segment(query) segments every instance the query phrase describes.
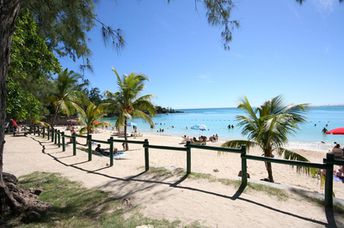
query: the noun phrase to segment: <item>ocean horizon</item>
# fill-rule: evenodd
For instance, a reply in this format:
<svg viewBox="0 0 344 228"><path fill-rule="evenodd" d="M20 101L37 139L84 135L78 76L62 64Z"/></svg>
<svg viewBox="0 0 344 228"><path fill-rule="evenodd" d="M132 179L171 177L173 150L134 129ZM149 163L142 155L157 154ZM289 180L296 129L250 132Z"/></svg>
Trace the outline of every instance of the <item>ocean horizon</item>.
<svg viewBox="0 0 344 228"><path fill-rule="evenodd" d="M219 135L220 139L226 140L235 139L247 139L241 133L241 128L237 125L236 116L244 114L240 109L233 107L228 108L225 107L221 108L203 108L175 109L183 113L157 114L153 119L155 126L152 130L149 125L141 119L133 119L129 121L137 125L139 132L156 133L166 135L174 135L183 136L181 135L195 136L204 135L208 137L215 134ZM306 122L299 125L299 129L288 136L290 144L294 147L298 147L306 149L311 145L314 150L314 145L318 145L320 151L326 150L336 142L344 145L344 135L327 135L322 132L323 128L330 129L344 126L344 105L332 105L330 106L311 106L306 113ZM208 129L203 131L190 129L192 126L201 124L205 125ZM113 118L103 118L113 126L115 119ZM229 124L232 128L227 128ZM132 131L131 126L128 131Z"/></svg>

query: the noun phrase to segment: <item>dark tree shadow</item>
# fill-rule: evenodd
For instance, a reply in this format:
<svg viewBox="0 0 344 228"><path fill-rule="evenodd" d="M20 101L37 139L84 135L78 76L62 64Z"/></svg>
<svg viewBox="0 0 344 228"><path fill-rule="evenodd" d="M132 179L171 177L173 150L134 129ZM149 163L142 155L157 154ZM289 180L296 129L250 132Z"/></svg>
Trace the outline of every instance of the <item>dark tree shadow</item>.
<svg viewBox="0 0 344 228"><path fill-rule="evenodd" d="M179 179L179 180L172 184L170 184L170 187L177 187L177 185L178 185L184 181L185 180L186 180L189 175L189 174L186 173L186 174Z"/></svg>
<svg viewBox="0 0 344 228"><path fill-rule="evenodd" d="M337 225L335 219L334 212L332 207L326 207L325 210L325 212L328 224L327 223L327 227L333 228L337 228Z"/></svg>
<svg viewBox="0 0 344 228"><path fill-rule="evenodd" d="M147 172L145 171L137 174L126 178L111 176L107 174L99 173L98 171L111 167L112 166L104 167L94 170L88 170L77 166L77 165L88 162L88 161L81 162L72 164L68 164L60 160L52 154L46 153L56 161L65 166L72 167L81 171L98 175L111 179L111 180L120 181L116 187L124 188L129 182L144 183L149 185L143 186L139 186L120 197L127 197L135 193L144 191L154 187L156 185L165 185L171 188L181 189L185 190L198 192L203 194L207 194L231 200L239 200L279 213L309 222L329 227L337 227L336 224L335 219L331 210L326 210L326 216L328 223L302 216L286 211L281 210L267 205L262 203L257 202L240 196L244 191L246 186L241 185L235 193L231 196L226 195L197 188L182 186L179 185L190 176L187 174L183 175L180 179L173 183L166 181L169 177L165 177L161 180L143 179L138 179L137 177L141 176ZM109 182L99 187L110 187L114 182Z"/></svg>
<svg viewBox="0 0 344 228"><path fill-rule="evenodd" d="M319 197L319 195L314 193L310 193L304 190L298 189L291 189L292 192L312 202L314 202L318 204L319 205L323 205L324 203L323 195L322 197ZM336 214L334 209L332 208L334 207L326 207L325 206L324 211L326 215L327 223L329 223L325 226L330 227L337 227L337 224L341 226L339 227L344 227L344 225L337 221L335 216ZM311 194L315 195L313 196L309 195Z"/></svg>

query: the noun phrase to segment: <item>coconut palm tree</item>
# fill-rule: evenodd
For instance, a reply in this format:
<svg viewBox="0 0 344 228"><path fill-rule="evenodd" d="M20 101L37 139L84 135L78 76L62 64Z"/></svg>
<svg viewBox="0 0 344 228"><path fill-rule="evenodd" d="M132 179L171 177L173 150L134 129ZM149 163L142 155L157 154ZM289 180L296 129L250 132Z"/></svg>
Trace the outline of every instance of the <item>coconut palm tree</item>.
<svg viewBox="0 0 344 228"><path fill-rule="evenodd" d="M127 125L128 119L134 118L141 118L150 124L151 127L155 127L151 117L155 114L155 107L151 102L152 94L142 95L140 94L144 88L144 84L148 79L145 75L132 73L128 75L123 75L122 78L114 68L113 71L117 78L117 82L119 91L114 93L107 91L105 94L107 98L112 104L112 106L116 108L118 112L118 116L115 125L117 129L124 127L124 136L127 141ZM125 149L128 150L128 145L126 142Z"/></svg>
<svg viewBox="0 0 344 228"><path fill-rule="evenodd" d="M48 98L53 107L54 111L54 116L51 125L54 126L56 122L57 115L60 113L63 113L69 116L75 109L75 101L78 96L77 95L81 85L77 83L82 76L72 71L68 71L68 69L66 69L60 73L55 81L53 81L54 91L52 95Z"/></svg>
<svg viewBox="0 0 344 228"><path fill-rule="evenodd" d="M94 129L98 127L104 126L108 123L104 122L101 122L100 119L106 114L106 110L108 105L107 103L103 103L96 105L93 103L89 101L87 105L88 106L84 105L83 106L77 105L75 106L78 114L79 122L83 127L79 130L81 134L85 133L89 136L92 132L93 134Z"/></svg>
<svg viewBox="0 0 344 228"><path fill-rule="evenodd" d="M288 105L284 105L281 95L264 102L259 108L253 108L247 98L244 98L238 108L244 111L247 115L239 115L236 117L238 121L238 125L242 127L242 134L247 136L249 140L234 140L224 143L223 146L228 147L237 147L244 144L248 147L255 145L259 146L263 151L265 157L273 157L273 152L277 152L281 156L287 159L293 160L308 161L306 158L294 152L284 149L283 146L288 142L288 134L295 132L299 124L305 121L305 117L304 114L308 106L307 104ZM271 164L270 162L266 162L266 167L268 174L268 181L274 182ZM309 172L310 170L304 169L304 171Z"/></svg>

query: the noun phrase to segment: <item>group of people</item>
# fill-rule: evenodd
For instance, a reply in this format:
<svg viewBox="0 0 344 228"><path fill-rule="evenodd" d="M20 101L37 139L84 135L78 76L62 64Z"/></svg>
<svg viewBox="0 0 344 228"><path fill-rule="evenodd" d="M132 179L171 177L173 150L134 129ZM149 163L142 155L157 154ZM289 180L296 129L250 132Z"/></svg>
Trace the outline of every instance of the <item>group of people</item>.
<svg viewBox="0 0 344 228"><path fill-rule="evenodd" d="M218 135L216 134L211 136L210 135L209 140L206 136L202 136L204 135L198 137L198 140L196 137L192 137L192 138L186 135L182 136L183 140L181 143L183 144L187 142L194 143L204 143L204 145L207 141L214 142L218 141Z"/></svg>
<svg viewBox="0 0 344 228"><path fill-rule="evenodd" d="M97 152L103 155L107 156L111 155L110 154L109 150L101 148L101 145L99 144L98 143L96 149L95 147L95 152ZM125 143L122 143L123 149L123 151L118 151L117 147L116 149L115 147L113 151L115 157L117 155L122 155L121 157L125 156L124 155L124 151L126 151L126 147Z"/></svg>
<svg viewBox="0 0 344 228"><path fill-rule="evenodd" d="M234 125L229 124L227 127L229 129L234 128Z"/></svg>
<svg viewBox="0 0 344 228"><path fill-rule="evenodd" d="M340 145L341 144L336 143L336 145L335 145L330 153L333 154L334 154L335 158L337 158L344 159L344 148L342 149ZM334 171L335 176L339 178L343 181L344 181L344 166L341 166L340 168Z"/></svg>
<svg viewBox="0 0 344 228"><path fill-rule="evenodd" d="M156 131L158 132L162 132L161 133L165 131L164 128L158 128L160 129Z"/></svg>
<svg viewBox="0 0 344 228"><path fill-rule="evenodd" d="M218 140L218 135L216 134L214 135L213 135L209 137L209 141L213 142L217 142Z"/></svg>

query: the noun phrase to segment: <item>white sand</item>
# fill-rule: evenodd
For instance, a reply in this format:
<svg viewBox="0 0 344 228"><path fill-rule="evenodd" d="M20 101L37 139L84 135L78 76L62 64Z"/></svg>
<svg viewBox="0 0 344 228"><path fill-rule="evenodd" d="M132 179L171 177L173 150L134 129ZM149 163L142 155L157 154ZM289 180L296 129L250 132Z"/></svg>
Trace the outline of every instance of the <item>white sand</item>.
<svg viewBox="0 0 344 228"><path fill-rule="evenodd" d="M116 196L128 198L133 205L138 207L144 215L155 218L165 218L171 220L181 220L183 225L198 221L202 224L212 227L322 227L328 223L323 207L307 201L299 195L290 192L290 198L284 202L263 192L247 191L241 194L239 198L234 200L233 195L238 191L235 187L223 185L221 183L187 179L176 186L170 186L181 178L174 176L170 177L147 174L138 175L144 170L144 154L142 145L131 145L125 160L116 160L113 167L108 167L109 159L103 156L94 156L91 162L87 162L87 154L79 149L76 156L72 156L72 147L68 144L66 152L62 152L57 146L40 137L17 137L7 136L4 158L4 170L13 173L18 176L27 174L37 171L58 172L71 179L82 182L86 187L95 187L110 191ZM192 149L192 171L200 173L208 173L220 178L238 179L237 175L241 165L240 155L234 154L225 154L217 155L218 152ZM273 164L273 172L277 187L294 186L313 192L323 193L318 180L296 172L290 166ZM186 158L185 152L150 149L150 167L164 167L171 170L178 168L185 168ZM150 144L180 146L181 137L152 135L146 134L137 140L149 139ZM248 170L251 176L250 182L262 182L258 180L267 176L263 162L255 161L248 161ZM298 150L313 162L321 162L325 154L317 152ZM334 190L337 198L344 199L343 183L334 182ZM95 134L93 138L100 139L107 139L111 135L107 132ZM344 226L344 219L336 217L338 226ZM46 148L46 154L42 153L42 146L33 139L41 141ZM262 154L258 149L250 150L250 154ZM116 142L115 146L120 149L122 144ZM218 143L208 145L219 145ZM215 168L219 172L214 172Z"/></svg>

